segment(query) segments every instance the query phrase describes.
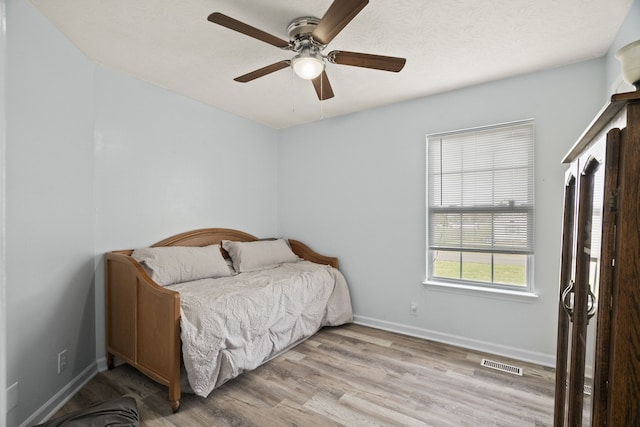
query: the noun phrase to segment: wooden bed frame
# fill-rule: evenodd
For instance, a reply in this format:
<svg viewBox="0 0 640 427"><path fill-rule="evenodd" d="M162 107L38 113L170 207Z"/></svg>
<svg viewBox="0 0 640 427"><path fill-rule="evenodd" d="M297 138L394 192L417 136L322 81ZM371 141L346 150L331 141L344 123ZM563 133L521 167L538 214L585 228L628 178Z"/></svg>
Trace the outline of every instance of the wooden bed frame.
<svg viewBox="0 0 640 427"><path fill-rule="evenodd" d="M110 370L114 365L114 357L118 357L152 379L168 387L170 404L174 413L179 409L181 392L180 387L181 342L180 337L180 294L155 283L140 264L130 256L133 250L121 250L105 254L106 317L107 363ZM241 231L223 228L209 228L186 232L167 238L151 246L153 247L174 246L205 246L219 243L223 240L248 242L260 240L254 236ZM290 239L289 243L294 253L306 260L338 268L338 259L318 254L299 241ZM224 256L228 257L227 251L222 250Z"/></svg>

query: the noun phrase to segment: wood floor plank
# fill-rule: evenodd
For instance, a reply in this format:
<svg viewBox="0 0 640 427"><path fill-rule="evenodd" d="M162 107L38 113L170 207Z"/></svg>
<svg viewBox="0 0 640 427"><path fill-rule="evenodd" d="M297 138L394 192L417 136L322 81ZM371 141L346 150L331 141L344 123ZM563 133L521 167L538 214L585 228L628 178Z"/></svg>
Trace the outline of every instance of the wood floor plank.
<svg viewBox="0 0 640 427"><path fill-rule="evenodd" d="M385 405L381 405L373 399L370 399L368 395L363 393L356 394L346 394L340 399L340 403L347 407L355 409L362 413L369 414L378 422L390 425L400 425L408 427L425 427L428 425L423 421L417 419L398 410L390 408Z"/></svg>
<svg viewBox="0 0 640 427"><path fill-rule="evenodd" d="M180 412L173 414L168 404L167 389L126 365L98 374L59 411L58 416L94 403L125 395L136 398L141 418L141 425L155 427L192 426L282 426L329 427L366 425L389 426L537 426L552 426L554 373L552 369L358 325L351 324L339 327L325 328L309 339L257 369L228 382L205 398L183 393ZM479 362L483 357L523 367L524 373L522 377L481 367Z"/></svg>
<svg viewBox="0 0 640 427"><path fill-rule="evenodd" d="M312 399L305 403L305 408L309 408L315 413L330 419L345 426L386 425L376 418L374 414L369 414L355 409L341 403L339 399L336 399L332 396L317 394Z"/></svg>
<svg viewBox="0 0 640 427"><path fill-rule="evenodd" d="M391 340L379 337L373 334L368 334L364 333L360 330L340 329L336 329L331 332L346 337L354 338L358 340L363 341L383 347L389 347L394 343Z"/></svg>
<svg viewBox="0 0 640 427"><path fill-rule="evenodd" d="M343 424L338 423L326 417L314 416L316 415L303 406L293 402L285 400L278 405L277 412L278 421L281 421L280 425L285 425L289 423L294 426L315 427L341 427Z"/></svg>

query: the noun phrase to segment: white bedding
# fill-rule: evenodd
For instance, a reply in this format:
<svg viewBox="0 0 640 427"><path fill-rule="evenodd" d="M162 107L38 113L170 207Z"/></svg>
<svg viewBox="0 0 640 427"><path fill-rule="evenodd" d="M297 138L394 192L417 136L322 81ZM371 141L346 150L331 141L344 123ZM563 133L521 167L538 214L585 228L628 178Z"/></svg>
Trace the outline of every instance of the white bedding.
<svg viewBox="0 0 640 427"><path fill-rule="evenodd" d="M245 371L253 369L293 344L312 335L323 326L335 326L353 321L349 292L343 275L334 268L305 261L300 261L265 270L243 273L230 277L200 280L173 285L170 289L180 291L181 305L181 332L183 359L190 386L197 395L205 397L215 388Z"/></svg>

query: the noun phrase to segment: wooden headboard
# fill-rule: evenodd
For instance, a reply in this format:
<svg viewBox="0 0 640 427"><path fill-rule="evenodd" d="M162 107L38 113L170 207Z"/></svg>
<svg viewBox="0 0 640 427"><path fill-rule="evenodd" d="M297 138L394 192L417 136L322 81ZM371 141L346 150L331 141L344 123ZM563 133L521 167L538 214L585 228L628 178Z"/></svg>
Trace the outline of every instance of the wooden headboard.
<svg viewBox="0 0 640 427"><path fill-rule="evenodd" d="M227 240L245 242L258 241L258 238L248 233L234 229L222 228L205 228L185 232L169 237L150 246L152 247L175 246L206 246L214 244L220 244L222 240ZM322 255L317 253L301 242L290 238L288 241L291 248L295 254L306 260L338 268L339 264L337 258ZM130 255L134 250L122 250L113 252L126 255ZM227 258L229 254L222 248L223 255Z"/></svg>
<svg viewBox="0 0 640 427"><path fill-rule="evenodd" d="M222 240L226 240L246 242L255 241L259 238L245 232L237 230L224 228L207 228L205 229L199 229L182 233L165 239L152 245L152 247L173 246L206 246L214 244L220 244Z"/></svg>

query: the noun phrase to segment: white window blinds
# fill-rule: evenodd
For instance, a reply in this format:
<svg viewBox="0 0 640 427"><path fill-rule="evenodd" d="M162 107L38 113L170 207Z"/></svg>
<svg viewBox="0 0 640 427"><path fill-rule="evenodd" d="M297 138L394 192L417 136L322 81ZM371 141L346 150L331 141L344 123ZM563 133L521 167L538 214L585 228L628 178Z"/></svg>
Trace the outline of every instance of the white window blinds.
<svg viewBox="0 0 640 427"><path fill-rule="evenodd" d="M442 250L515 254L533 254L534 182L534 124L532 120L511 123L442 134L429 135L427 139L428 246L430 250Z"/></svg>

